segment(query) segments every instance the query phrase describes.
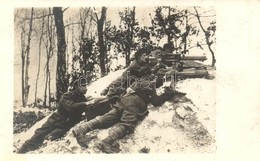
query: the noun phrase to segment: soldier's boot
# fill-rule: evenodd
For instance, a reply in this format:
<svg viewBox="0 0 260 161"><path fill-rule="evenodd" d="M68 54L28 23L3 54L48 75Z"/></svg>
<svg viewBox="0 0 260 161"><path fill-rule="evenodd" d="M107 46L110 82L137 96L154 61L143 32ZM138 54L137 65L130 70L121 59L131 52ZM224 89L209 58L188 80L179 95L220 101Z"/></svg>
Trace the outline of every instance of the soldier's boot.
<svg viewBox="0 0 260 161"><path fill-rule="evenodd" d="M16 152L16 153L23 154L24 154L30 151L36 150L39 146L38 144L34 144L28 141L26 141Z"/></svg>
<svg viewBox="0 0 260 161"><path fill-rule="evenodd" d="M78 144L83 147L88 148L88 145L91 140L93 139L89 138L88 138L84 135L87 133L95 129L97 129L101 127L101 124L99 120L95 119L94 119L92 120L91 120L79 126L74 128L72 131L73 135L76 139Z"/></svg>
<svg viewBox="0 0 260 161"><path fill-rule="evenodd" d="M121 139L127 134L127 128L124 126L117 126L113 129L111 130L114 130L110 132L109 136L97 144L96 145L95 147L99 149L101 151L105 153L116 153L120 152L119 146L118 144L116 145L114 144L116 140Z"/></svg>

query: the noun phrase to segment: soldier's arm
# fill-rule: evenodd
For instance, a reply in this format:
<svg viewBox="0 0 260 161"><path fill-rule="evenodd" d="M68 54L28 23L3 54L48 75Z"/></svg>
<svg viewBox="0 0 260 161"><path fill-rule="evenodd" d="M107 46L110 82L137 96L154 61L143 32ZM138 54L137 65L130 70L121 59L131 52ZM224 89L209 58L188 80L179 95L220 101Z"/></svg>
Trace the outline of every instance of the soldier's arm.
<svg viewBox="0 0 260 161"><path fill-rule="evenodd" d="M128 87L127 86L127 85L131 85L135 79L135 78L139 78L144 75L143 71L146 71L147 67L143 67L141 68L138 66L134 64L131 64L123 73L123 74L114 81L107 87L101 92L101 95L106 95L109 97L117 96L120 97L120 95L124 94L124 93Z"/></svg>
<svg viewBox="0 0 260 161"><path fill-rule="evenodd" d="M77 102L73 101L70 95L65 93L64 95L63 93L63 95L60 102L65 108L66 109L69 111L72 111L78 108L81 108L87 105L86 104L87 101L81 102Z"/></svg>
<svg viewBox="0 0 260 161"><path fill-rule="evenodd" d="M101 95L104 96L106 95L108 97L118 96L119 97L126 91L127 85L128 83L129 85L133 82L130 81L135 79L132 77L135 76L138 71L130 69L126 69L128 70L124 71L122 75L115 80L107 87L101 92Z"/></svg>
<svg viewBox="0 0 260 161"><path fill-rule="evenodd" d="M106 100L108 99L104 96L99 97L93 98L94 102L94 104L97 104Z"/></svg>
<svg viewBox="0 0 260 161"><path fill-rule="evenodd" d="M116 89L119 85L120 87L121 82L123 81L123 77L121 76L119 77L111 83L103 90L102 90L100 94L103 96L108 95L110 92L110 95L112 91L114 95L115 93L116 95Z"/></svg>
<svg viewBox="0 0 260 161"><path fill-rule="evenodd" d="M171 95L166 92L159 96L157 94L155 89L154 89L152 90L151 90L149 94L151 99L150 100L152 105L155 106L159 106L166 102L168 100L173 96Z"/></svg>

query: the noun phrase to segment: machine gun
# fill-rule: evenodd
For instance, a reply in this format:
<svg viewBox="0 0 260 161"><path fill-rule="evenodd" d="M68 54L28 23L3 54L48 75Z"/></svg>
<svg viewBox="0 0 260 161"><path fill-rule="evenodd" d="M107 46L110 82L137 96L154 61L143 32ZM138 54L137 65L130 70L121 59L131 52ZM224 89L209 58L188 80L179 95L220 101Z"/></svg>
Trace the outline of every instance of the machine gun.
<svg viewBox="0 0 260 161"><path fill-rule="evenodd" d="M203 61L207 60L206 56L205 55L201 56L190 56L182 54L175 54L167 52L162 52L160 58L157 58L157 61L159 61L166 65L166 66L171 67L171 84L171 88L175 89L176 84L178 80L178 79L189 78L200 78L208 76L209 73L208 72L205 66L199 63L194 62L197 61ZM151 61L155 61L153 60L156 59L156 57L149 57L150 62Z"/></svg>
<svg viewBox="0 0 260 161"><path fill-rule="evenodd" d="M193 61L198 60L196 61L200 61L204 62L203 61L207 60L206 56L202 55L204 56L192 56L181 54L175 54L166 52L162 52L161 59L162 57L162 62L168 66L172 66L177 68L175 69L179 72L183 71L184 69L185 68L187 68L187 66L185 67L184 64L185 61Z"/></svg>

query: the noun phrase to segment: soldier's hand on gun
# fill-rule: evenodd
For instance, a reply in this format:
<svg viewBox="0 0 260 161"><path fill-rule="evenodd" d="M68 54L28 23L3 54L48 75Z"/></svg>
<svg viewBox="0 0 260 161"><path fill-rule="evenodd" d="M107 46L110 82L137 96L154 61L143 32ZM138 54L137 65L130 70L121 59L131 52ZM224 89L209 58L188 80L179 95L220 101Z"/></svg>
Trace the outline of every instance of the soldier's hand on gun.
<svg viewBox="0 0 260 161"><path fill-rule="evenodd" d="M168 95L174 95L175 91L175 90L169 87L164 87L164 93Z"/></svg>

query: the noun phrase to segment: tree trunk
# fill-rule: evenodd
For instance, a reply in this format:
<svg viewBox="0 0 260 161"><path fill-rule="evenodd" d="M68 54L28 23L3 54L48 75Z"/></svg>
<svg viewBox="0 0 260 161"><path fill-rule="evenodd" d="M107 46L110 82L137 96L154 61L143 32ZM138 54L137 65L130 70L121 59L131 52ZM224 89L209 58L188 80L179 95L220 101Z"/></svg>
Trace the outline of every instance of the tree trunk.
<svg viewBox="0 0 260 161"><path fill-rule="evenodd" d="M48 16L47 21L47 30L46 35L47 39L45 44L46 50L46 57L45 74L45 80L44 97L43 106L46 107L47 107L47 99L48 93L47 95L48 87L48 83L50 78L49 77L49 66L50 54L51 50L52 38L51 39L52 35L50 32L50 28L52 28L52 23L50 23L50 16Z"/></svg>
<svg viewBox="0 0 260 161"><path fill-rule="evenodd" d="M43 16L42 21L41 33L39 43L39 52L38 65L38 69L36 77L35 91L35 95L34 106L37 106L37 90L39 77L41 62L41 52L42 42L44 30L44 23L45 25L44 21L45 21Z"/></svg>
<svg viewBox="0 0 260 161"><path fill-rule="evenodd" d="M48 82L48 106L50 109L51 105L51 86L50 88L51 83L50 70L48 70L48 79L49 77Z"/></svg>
<svg viewBox="0 0 260 161"><path fill-rule="evenodd" d="M125 59L125 62L126 66L124 67L128 67L130 64L130 55L131 51L130 46L128 47L127 48Z"/></svg>
<svg viewBox="0 0 260 161"><path fill-rule="evenodd" d="M34 8L32 8L31 11L31 16L29 24L29 30L28 34L27 45L25 51L25 66L26 64L25 68L24 85L24 101L23 106L25 106L27 104L28 100L30 86L29 83L29 78L28 74L30 62L30 47L32 31L33 20L34 12Z"/></svg>
<svg viewBox="0 0 260 161"><path fill-rule="evenodd" d="M206 39L207 45L208 47L210 52L211 52L212 57L212 61L211 66L214 67L216 62L215 54L214 53L211 47L211 43L210 43L208 38Z"/></svg>
<svg viewBox="0 0 260 161"><path fill-rule="evenodd" d="M46 47L47 55L46 70L46 74L45 91L45 106L46 106L49 107L50 107L51 95L51 90L50 85L51 81L50 70L50 60L53 54L53 41L54 43L53 36L54 38L53 29L53 20L52 16L48 16L47 27L47 36L48 38ZM49 9L49 15L51 15L51 9ZM47 101L47 97L48 95L48 99ZM48 102L48 106L47 106L47 102Z"/></svg>
<svg viewBox="0 0 260 161"><path fill-rule="evenodd" d="M172 39L171 37L171 33L169 32L167 32L167 42L170 43ZM169 5L168 10L168 17L170 17L171 13L171 7Z"/></svg>
<svg viewBox="0 0 260 161"><path fill-rule="evenodd" d="M126 40L127 44L126 42L124 53L125 51L125 67L129 66L131 62L130 59L131 50L133 49L133 38L134 34L135 18L135 8L134 6L132 12L128 7L127 9L126 16L130 17L131 19L128 21L126 21L124 20L126 24L127 29L126 32L127 30Z"/></svg>
<svg viewBox="0 0 260 161"><path fill-rule="evenodd" d="M44 103L43 103L45 107L49 107L50 105L50 82L49 84L50 80L50 71L49 67L50 57L50 51L47 51L47 55L46 70L46 74L45 72L46 76L45 84L44 99ZM47 97L48 95L48 99L47 101ZM48 106L47 104L48 101Z"/></svg>
<svg viewBox="0 0 260 161"><path fill-rule="evenodd" d="M187 39L189 32L190 28L189 30L188 23L188 21L187 10L185 14L186 24L186 28L185 26L186 30L183 36L184 41L183 39L184 43L184 54L186 54L187 50Z"/></svg>
<svg viewBox="0 0 260 161"><path fill-rule="evenodd" d="M101 15L100 20L99 18L97 22L98 34L98 40L100 55L100 61L101 77L102 77L106 75L105 59L106 55L106 47L104 43L104 35L103 31L104 25L106 18L106 12L107 8L106 7L102 7Z"/></svg>
<svg viewBox="0 0 260 161"><path fill-rule="evenodd" d="M53 12L55 20L56 31L57 35L57 46L58 50L57 55L57 60L56 87L56 92L57 100L59 100L62 94L66 92L68 88L68 80L66 77L66 49L65 32L63 20L63 12L61 7L53 7Z"/></svg>
<svg viewBox="0 0 260 161"><path fill-rule="evenodd" d="M82 63L80 63L80 68L82 73L83 71L83 75L86 74L86 65L87 67L86 60L86 54L84 49L85 43L84 45L85 41L84 42L85 35L86 21L86 17L84 15L84 9L83 7L80 11L80 34L81 32L80 37L80 57L82 57L83 61L82 59Z"/></svg>
<svg viewBox="0 0 260 161"><path fill-rule="evenodd" d="M66 50L66 71L70 70L69 69L69 57L70 53L69 55L69 50ZM70 28L68 25L67 32L68 30L66 37L66 44L69 44L69 34ZM72 25L72 27L73 27L73 26Z"/></svg>
<svg viewBox="0 0 260 161"><path fill-rule="evenodd" d="M24 107L26 104L24 96L25 96L24 91L25 93L24 88L25 90L24 85L24 81L25 83L24 76L25 71L24 73L25 65L25 59L24 46L25 48L24 39L24 33L22 30L21 35L21 53L22 67L22 79L21 77L22 81L22 106Z"/></svg>
<svg viewBox="0 0 260 161"><path fill-rule="evenodd" d="M196 8L197 7L194 7L196 14L196 16L198 20L199 24L201 28L204 33L206 41L208 47L210 52L211 52L212 58L212 62L211 66L214 67L216 62L215 55L211 47L211 43L210 43L208 35L207 37L207 32L202 25L200 18L200 17Z"/></svg>
<svg viewBox="0 0 260 161"><path fill-rule="evenodd" d="M132 22L130 28L131 32L130 36L129 49L128 53L126 57L126 66L129 66L131 62L130 59L131 49L133 45L133 41L134 31L134 27L136 22L135 21L135 7L133 7L132 14Z"/></svg>
<svg viewBox="0 0 260 161"><path fill-rule="evenodd" d="M49 70L47 69L48 68L48 65L46 64L46 73L45 74L46 75L46 78L45 78L44 100L43 100L43 105L44 107L47 107L47 85L49 85L47 83L48 82L48 77L49 75L47 74L47 70ZM48 63L48 60L47 60L47 63ZM48 58L47 58L48 59Z"/></svg>

